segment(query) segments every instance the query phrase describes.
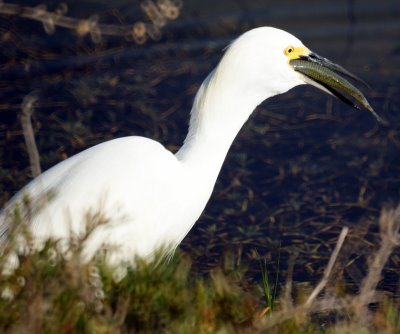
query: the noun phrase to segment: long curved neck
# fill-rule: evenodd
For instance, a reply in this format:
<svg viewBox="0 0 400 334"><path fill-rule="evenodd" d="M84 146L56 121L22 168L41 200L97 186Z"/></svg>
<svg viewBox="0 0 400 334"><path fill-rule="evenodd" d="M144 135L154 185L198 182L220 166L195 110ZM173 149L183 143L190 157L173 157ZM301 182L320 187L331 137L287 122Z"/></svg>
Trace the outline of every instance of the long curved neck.
<svg viewBox="0 0 400 334"><path fill-rule="evenodd" d="M240 81L220 64L206 79L197 93L191 113L189 131L182 147L176 154L177 159L186 165L191 167L195 173L208 174L208 180L214 184L229 149L238 132L256 107L267 97L265 92L250 89L251 87Z"/></svg>

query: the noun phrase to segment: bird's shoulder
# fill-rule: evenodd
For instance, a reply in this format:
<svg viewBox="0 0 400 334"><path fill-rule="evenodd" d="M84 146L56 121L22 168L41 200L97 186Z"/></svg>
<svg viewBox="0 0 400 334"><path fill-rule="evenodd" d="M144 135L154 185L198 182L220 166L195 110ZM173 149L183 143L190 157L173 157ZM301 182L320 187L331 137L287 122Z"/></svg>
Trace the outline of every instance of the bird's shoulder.
<svg viewBox="0 0 400 334"><path fill-rule="evenodd" d="M151 175L151 171L155 171L179 168L179 163L173 153L166 149L163 145L156 141L148 138L136 136L124 137L105 142L95 146L81 153L74 169L83 169L87 168L95 170L102 166L105 168L114 168L117 170L123 170L132 175L135 173L145 172L146 174Z"/></svg>
<svg viewBox="0 0 400 334"><path fill-rule="evenodd" d="M55 165L30 182L13 197L8 204L12 203L22 198L25 193L34 199L51 190L57 192L61 190L64 192L69 191L73 193L80 191L100 189L104 185L120 183L143 183L147 179L166 179L168 174L171 177L179 172L179 164L174 155L158 142L144 137L130 136L111 140L89 148Z"/></svg>

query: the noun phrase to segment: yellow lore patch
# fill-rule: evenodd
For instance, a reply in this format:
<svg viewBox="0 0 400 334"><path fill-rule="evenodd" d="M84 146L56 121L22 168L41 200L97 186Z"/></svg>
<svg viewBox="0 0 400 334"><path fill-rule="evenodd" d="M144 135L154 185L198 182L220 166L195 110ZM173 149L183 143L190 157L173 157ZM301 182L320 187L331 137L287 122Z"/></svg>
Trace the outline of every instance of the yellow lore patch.
<svg viewBox="0 0 400 334"><path fill-rule="evenodd" d="M284 53L287 57L289 61L292 60L298 59L302 56L308 56L310 52L311 51L307 48L303 46L299 47L289 46L286 49L285 47Z"/></svg>

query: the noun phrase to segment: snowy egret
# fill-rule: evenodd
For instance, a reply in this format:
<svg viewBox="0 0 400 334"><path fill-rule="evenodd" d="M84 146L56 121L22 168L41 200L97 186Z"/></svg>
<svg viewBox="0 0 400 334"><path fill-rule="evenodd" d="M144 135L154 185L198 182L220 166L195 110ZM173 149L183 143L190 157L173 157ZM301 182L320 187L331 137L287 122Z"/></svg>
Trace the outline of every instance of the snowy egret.
<svg viewBox="0 0 400 334"><path fill-rule="evenodd" d="M30 216L27 224L35 244L40 245L49 238L68 240L72 236L82 235L88 226L90 214L99 213L103 223L96 226L84 244L82 257L89 261L101 248L107 248L110 263L133 262L136 255L148 259L160 246L169 245L171 254L196 222L210 197L223 162L235 137L254 109L267 98L283 93L298 85L310 83L356 107L357 103L369 110L380 120L360 91L343 77L360 80L343 68L317 55L304 46L300 40L285 31L270 27L260 27L244 33L229 46L218 66L209 74L198 91L192 108L188 134L183 145L175 155L167 150L159 143L147 138L133 136L111 140L88 149L59 163L29 183L9 201L0 217L0 243L4 245L15 230L10 228L13 215L17 212ZM30 200L29 211L22 204L27 196Z"/></svg>

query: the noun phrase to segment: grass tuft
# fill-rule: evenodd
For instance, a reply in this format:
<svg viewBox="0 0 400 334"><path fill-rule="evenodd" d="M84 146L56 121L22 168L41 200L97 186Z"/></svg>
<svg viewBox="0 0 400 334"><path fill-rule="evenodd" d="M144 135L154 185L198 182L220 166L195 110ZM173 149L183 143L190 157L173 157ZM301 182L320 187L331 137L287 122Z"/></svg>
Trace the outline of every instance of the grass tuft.
<svg viewBox="0 0 400 334"><path fill-rule="evenodd" d="M383 209L380 219L382 241L375 253L371 255L371 262L358 294L334 295L334 288L323 294L330 281L331 273L348 231L343 230L320 283L311 291L302 291L297 287L297 297L303 295L303 301L291 302L298 299L289 286L297 284L290 281L282 295L277 297L278 269L274 284L270 284L266 263L261 261L261 282L267 307L272 311L268 317L260 316L266 309L256 285L251 287L242 268L215 268L207 275L199 276L193 273L189 257L179 252L168 262L162 260L164 251L160 250L152 262L137 259L134 267L123 268L123 275L115 275L120 268L110 268L106 263L106 253L87 263L82 262L80 254L82 248L79 242L71 246L66 257L61 251L57 241L48 240L40 250L33 251L28 255L17 255L19 266L11 273L0 273L0 333L221 333L398 333L400 329L400 303L392 296L378 292L376 288L382 269L390 254L399 243L400 209ZM12 247L7 247L0 261L2 265L6 263L4 259L12 253ZM278 297L282 302L276 303Z"/></svg>

